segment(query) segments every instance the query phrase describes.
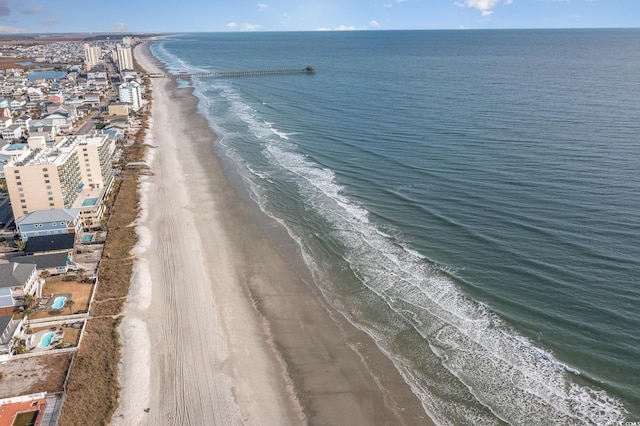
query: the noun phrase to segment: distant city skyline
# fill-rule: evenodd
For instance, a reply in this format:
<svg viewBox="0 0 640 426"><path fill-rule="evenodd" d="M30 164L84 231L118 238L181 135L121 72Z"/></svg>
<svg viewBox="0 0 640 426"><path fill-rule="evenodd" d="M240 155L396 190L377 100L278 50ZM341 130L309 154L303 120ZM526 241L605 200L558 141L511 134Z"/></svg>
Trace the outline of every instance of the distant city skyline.
<svg viewBox="0 0 640 426"><path fill-rule="evenodd" d="M355 0L312 0L293 3L285 0L242 0L217 4L204 0L189 0L180 2L161 0L150 2L115 0L88 3L80 0L65 0L58 2L0 0L0 33L45 33L164 32L280 31L436 29L555 28L598 28L639 27L640 1L636 0Z"/></svg>

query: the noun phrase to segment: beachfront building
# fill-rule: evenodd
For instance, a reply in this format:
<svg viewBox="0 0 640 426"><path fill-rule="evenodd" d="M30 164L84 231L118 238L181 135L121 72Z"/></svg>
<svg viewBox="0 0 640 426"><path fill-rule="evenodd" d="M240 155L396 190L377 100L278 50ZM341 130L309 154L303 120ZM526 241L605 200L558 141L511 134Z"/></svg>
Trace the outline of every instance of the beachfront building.
<svg viewBox="0 0 640 426"><path fill-rule="evenodd" d="M51 146L45 145L44 137L29 138L28 145L19 153L10 151L4 154L5 147L0 153L9 156L13 153L16 157L8 160L3 169L12 206L14 217L18 218L29 213L41 210L64 209L76 208L80 210L80 216L85 228L98 226L104 211L102 201L113 180L112 159L115 149L115 139L106 133L90 136L73 136L66 138Z"/></svg>
<svg viewBox="0 0 640 426"><path fill-rule="evenodd" d="M33 211L66 208L70 208L78 195L78 189L81 183L80 167L76 150L76 145L65 139L53 147L48 147L44 142L44 138L29 138L26 158L13 162L9 162L4 167L4 171L7 187L12 205L13 213L16 218Z"/></svg>
<svg viewBox="0 0 640 426"><path fill-rule="evenodd" d="M82 229L82 223L80 219L80 209L54 209L52 210L40 210L29 213L16 219L16 223L17 229L22 241L26 242L30 237L61 234L73 234L78 235Z"/></svg>
<svg viewBox="0 0 640 426"><path fill-rule="evenodd" d="M81 196L77 198L72 207L79 210L82 224L85 229L92 229L100 227L106 208L103 202L105 196L108 192L114 180L114 174L112 163L116 148L114 136L107 134L101 134L95 136L85 137L79 140L77 150L80 163L82 180L81 189Z"/></svg>
<svg viewBox="0 0 640 426"><path fill-rule="evenodd" d="M36 272L36 266L31 264L20 264L12 262L5 264L0 264L0 308L9 308L23 305L21 298L28 294L37 297L41 297L43 280L40 279Z"/></svg>
<svg viewBox="0 0 640 426"><path fill-rule="evenodd" d="M128 103L131 104L133 110L136 111L141 107L142 103L141 91L140 84L134 81L129 81L131 82L124 83L119 86L119 98L120 102Z"/></svg>
<svg viewBox="0 0 640 426"><path fill-rule="evenodd" d="M133 70L134 68L132 50L130 45L124 45L118 44L116 47L118 67L119 71L121 72L125 70Z"/></svg>

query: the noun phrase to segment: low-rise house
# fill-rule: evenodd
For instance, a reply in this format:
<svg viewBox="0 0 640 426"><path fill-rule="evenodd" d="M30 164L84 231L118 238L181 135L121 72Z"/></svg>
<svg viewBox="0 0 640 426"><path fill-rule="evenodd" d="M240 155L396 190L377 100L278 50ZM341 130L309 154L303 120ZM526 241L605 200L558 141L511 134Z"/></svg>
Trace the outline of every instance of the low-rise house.
<svg viewBox="0 0 640 426"><path fill-rule="evenodd" d="M30 125L32 120L30 116L27 115L23 115L15 119L15 124L19 125L23 130L24 133L28 132L29 128Z"/></svg>
<svg viewBox="0 0 640 426"><path fill-rule="evenodd" d="M25 101L21 99L15 99L10 102L10 110L14 111L23 108L25 105Z"/></svg>
<svg viewBox="0 0 640 426"><path fill-rule="evenodd" d="M55 234L57 235L37 236L32 236L26 243L25 250L25 254L65 253L70 254L74 248L76 240L76 234Z"/></svg>
<svg viewBox="0 0 640 426"><path fill-rule="evenodd" d="M8 315L2 314L0 317L0 355L9 353L11 346L11 340L13 336L15 329L15 325L16 321L13 320L13 315Z"/></svg>
<svg viewBox="0 0 640 426"><path fill-rule="evenodd" d="M8 140L18 139L22 137L23 133L23 130L21 126L17 124L13 124L3 129L2 128L1 134L3 139Z"/></svg>
<svg viewBox="0 0 640 426"><path fill-rule="evenodd" d="M11 259L14 263L31 265L35 265L39 276L44 271L48 272L51 275L57 275L65 273L70 269L77 269L77 265L72 262L70 254L63 252L58 253L54 253L38 255L32 255L18 256Z"/></svg>
<svg viewBox="0 0 640 426"><path fill-rule="evenodd" d="M40 210L29 213L16 219L17 230L23 242L27 242L30 237L63 234L79 234L82 229L82 223L80 219L80 209L55 209L51 210Z"/></svg>
<svg viewBox="0 0 640 426"><path fill-rule="evenodd" d="M0 130L3 129L4 129L12 125L13 123L13 119L11 116L7 117L6 116L2 116L1 118L0 116Z"/></svg>
<svg viewBox="0 0 640 426"><path fill-rule="evenodd" d="M27 96L30 101L34 101L37 102L41 101L45 99L44 95L41 89L39 88L34 87L31 87L27 88Z"/></svg>
<svg viewBox="0 0 640 426"><path fill-rule="evenodd" d="M73 125L72 121L67 114L57 113L53 113L51 114L47 114L42 116L39 121L46 123L57 128L60 132L64 133L68 133Z"/></svg>
<svg viewBox="0 0 640 426"><path fill-rule="evenodd" d="M0 308L7 308L20 306L24 305L21 299L28 294L38 298L42 296L42 281L37 274L35 265L13 263L0 264Z"/></svg>
<svg viewBox="0 0 640 426"><path fill-rule="evenodd" d="M33 120L30 125L29 130L29 134L32 136L44 136L47 142L55 140L58 133L57 127L45 123L40 120Z"/></svg>

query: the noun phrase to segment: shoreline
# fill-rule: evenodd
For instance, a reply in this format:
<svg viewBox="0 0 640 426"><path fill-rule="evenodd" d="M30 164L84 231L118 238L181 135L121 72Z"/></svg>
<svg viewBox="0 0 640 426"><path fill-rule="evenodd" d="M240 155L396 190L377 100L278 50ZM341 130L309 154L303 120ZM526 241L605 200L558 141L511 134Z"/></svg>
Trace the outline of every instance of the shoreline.
<svg viewBox="0 0 640 426"><path fill-rule="evenodd" d="M139 241L133 253L137 257L121 330L123 345L120 373L121 402L113 418L114 424L213 423L220 424L432 424L421 403L392 363L367 335L330 308L316 287L293 241L285 241L286 255L273 244L268 233L252 220L253 211L235 191L212 147L216 137L205 118L197 112L198 101L191 88L178 88L176 81L153 79L152 123L147 136L152 155L147 159L156 175L142 179L140 186L141 212L135 226ZM137 61L149 72L158 72L162 66L148 49L151 41L146 41L134 50Z"/></svg>

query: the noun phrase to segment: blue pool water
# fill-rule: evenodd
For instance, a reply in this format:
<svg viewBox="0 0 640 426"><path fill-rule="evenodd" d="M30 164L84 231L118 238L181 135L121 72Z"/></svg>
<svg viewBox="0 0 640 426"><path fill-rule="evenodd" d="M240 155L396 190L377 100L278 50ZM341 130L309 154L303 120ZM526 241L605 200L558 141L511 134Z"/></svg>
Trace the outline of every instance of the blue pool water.
<svg viewBox="0 0 640 426"><path fill-rule="evenodd" d="M85 235L81 237L81 242L84 243L88 243L92 241L93 239L93 235Z"/></svg>
<svg viewBox="0 0 640 426"><path fill-rule="evenodd" d="M45 348L49 347L54 336L54 333L45 333L47 334L43 335L38 346L40 348Z"/></svg>
<svg viewBox="0 0 640 426"><path fill-rule="evenodd" d="M52 306L53 309L59 309L63 308L66 300L66 297L60 296L61 297L56 297Z"/></svg>
<svg viewBox="0 0 640 426"><path fill-rule="evenodd" d="M98 199L96 198L88 198L83 201L82 206L92 206L96 205Z"/></svg>
<svg viewBox="0 0 640 426"><path fill-rule="evenodd" d="M24 143L18 143L14 144L11 144L5 148L6 150L10 151L21 150L25 148L28 145Z"/></svg>

